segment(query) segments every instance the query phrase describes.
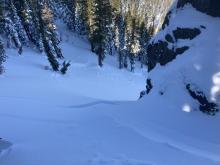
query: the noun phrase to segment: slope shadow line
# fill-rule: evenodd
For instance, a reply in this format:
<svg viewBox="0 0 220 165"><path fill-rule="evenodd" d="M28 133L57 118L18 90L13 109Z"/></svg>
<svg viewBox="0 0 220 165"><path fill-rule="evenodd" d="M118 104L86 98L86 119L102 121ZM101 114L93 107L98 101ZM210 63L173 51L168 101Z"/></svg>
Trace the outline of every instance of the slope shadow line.
<svg viewBox="0 0 220 165"><path fill-rule="evenodd" d="M85 104L81 104L77 105L69 106L69 108L83 108L92 107L93 106L102 104L107 105L118 105L118 103L111 101L96 101L94 102L87 103Z"/></svg>

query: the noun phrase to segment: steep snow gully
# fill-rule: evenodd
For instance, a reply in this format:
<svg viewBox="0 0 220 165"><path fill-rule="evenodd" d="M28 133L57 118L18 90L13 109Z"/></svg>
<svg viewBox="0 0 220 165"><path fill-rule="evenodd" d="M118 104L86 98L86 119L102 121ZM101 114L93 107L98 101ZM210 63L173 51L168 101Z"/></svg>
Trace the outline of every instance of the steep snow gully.
<svg viewBox="0 0 220 165"><path fill-rule="evenodd" d="M7 50L8 58L6 65L7 70L0 78L0 136L12 143L0 139L0 165L7 165L141 165L220 165L220 117L218 113L214 116L204 114L198 110L198 103L186 92L185 83L191 82L203 90L207 97L219 104L219 84L220 61L219 57L220 51L220 18L215 18L195 10L192 6L188 5L176 10L175 3L170 18L170 24L161 31L152 41L156 42L165 38L166 34L170 33L178 27L183 28L191 28L203 26L207 28L201 30L201 34L192 40L177 39L176 46L189 46L190 48L181 55L175 57L176 59L164 66L157 65L148 75L146 69L140 69L132 73L125 70L118 70L114 63L115 57L107 57L104 68L97 67L95 55L90 53L88 44L83 40L65 33L62 49L66 58L72 61L72 66L66 76L43 69L49 64L42 56L29 49L25 50L24 56L18 56L14 49ZM139 94L144 88L147 77L151 77L153 88L149 94L138 100Z"/></svg>

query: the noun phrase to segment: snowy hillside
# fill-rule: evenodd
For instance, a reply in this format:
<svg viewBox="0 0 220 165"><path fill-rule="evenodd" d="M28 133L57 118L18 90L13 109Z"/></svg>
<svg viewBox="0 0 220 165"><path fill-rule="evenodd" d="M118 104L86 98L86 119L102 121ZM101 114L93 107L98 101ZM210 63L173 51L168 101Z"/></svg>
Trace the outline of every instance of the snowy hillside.
<svg viewBox="0 0 220 165"><path fill-rule="evenodd" d="M188 46L189 49L164 66L158 64L148 75L145 69L131 73L126 70L117 70L114 57L108 56L103 68L99 68L94 54L89 52L89 45L82 40L75 37L71 40L68 33L62 34L63 40L61 47L66 58L72 61L72 66L65 76L47 69L48 63L43 56L33 52L33 50L25 49L23 56L18 56L13 49L7 50L7 55L10 55L5 65L8 71L0 77L0 134L1 138L6 139L12 143L10 150L0 155L0 165L7 165L141 165L220 165L220 117L218 112L215 116L207 115L199 111L199 103L191 97L186 88L186 84L192 84L205 93L209 100L219 104L220 78L220 18L214 18L197 11L189 5L177 10L174 5L170 18L170 24L155 37L152 41L156 42L165 38L166 34L170 33L178 27L183 28L199 28L202 33L191 40L178 39L175 43L177 47ZM137 101L139 94L144 88L147 77L151 79L153 87L149 94Z"/></svg>

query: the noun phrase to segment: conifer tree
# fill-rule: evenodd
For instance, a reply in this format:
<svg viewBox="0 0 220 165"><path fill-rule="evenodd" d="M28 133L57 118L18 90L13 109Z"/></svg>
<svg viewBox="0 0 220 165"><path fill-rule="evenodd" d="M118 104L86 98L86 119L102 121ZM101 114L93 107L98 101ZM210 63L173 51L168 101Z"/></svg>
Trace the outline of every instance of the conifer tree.
<svg viewBox="0 0 220 165"><path fill-rule="evenodd" d="M39 16L37 15L38 11L37 6L37 1L27 0L22 0L20 1L21 5L20 12L22 16L23 17L21 17L23 21L24 27L26 31L30 41L34 44L39 51L42 52L44 51L43 45L42 36L40 32L39 23Z"/></svg>
<svg viewBox="0 0 220 165"><path fill-rule="evenodd" d="M109 38L109 34L108 34L110 26L111 26L111 5L109 1L110 0L94 0L94 5L93 9L94 9L93 28L94 29L91 38L91 48L98 56L98 63L101 68L103 65L103 61L105 57L105 51L107 42Z"/></svg>
<svg viewBox="0 0 220 165"><path fill-rule="evenodd" d="M64 16L64 21L65 21L67 25L70 30L75 31L76 25L76 0L61 0L61 2L60 2L63 6L65 10L63 14Z"/></svg>
<svg viewBox="0 0 220 165"><path fill-rule="evenodd" d="M128 38L128 49L129 53L130 67L131 72L133 72L135 68L135 64L136 48L137 50L136 45L137 47L136 42L137 42L136 39L137 39L136 36L137 38L136 33L136 22L135 18L132 18L131 31L131 32Z"/></svg>
<svg viewBox="0 0 220 165"><path fill-rule="evenodd" d="M77 30L78 34L83 35L88 35L88 22L89 24L88 18L89 20L88 15L88 4L87 0L78 0L77 3L77 10L76 25L76 32Z"/></svg>
<svg viewBox="0 0 220 165"><path fill-rule="evenodd" d="M115 22L112 20L115 20L116 14L113 12L115 12L112 8L111 3L110 5L110 1L107 1L106 4L105 9L106 7L105 11L106 10L105 12L106 16L106 31L105 33L106 39L105 43L106 42L105 50L106 54L113 55L113 53L115 49L115 44L114 42L116 33L115 35L115 28L114 30L115 24L114 26Z"/></svg>
<svg viewBox="0 0 220 165"><path fill-rule="evenodd" d="M7 46L10 47L14 44L16 48L21 49L22 49L22 45L19 39L19 36L17 32L14 27L14 25L11 19L9 19L11 18L6 16L4 20L4 30L5 34L8 38Z"/></svg>
<svg viewBox="0 0 220 165"><path fill-rule="evenodd" d="M2 42L1 40L0 42L0 73L1 75L4 71L3 62L5 62L6 57L3 43Z"/></svg>
<svg viewBox="0 0 220 165"><path fill-rule="evenodd" d="M117 31L118 35L117 33L118 37L118 51L119 59L118 57L119 63L119 69L122 69L124 67L123 62L124 57L125 53L125 34L126 30L125 21L122 15L122 13L121 13L117 15L116 20Z"/></svg>
<svg viewBox="0 0 220 165"><path fill-rule="evenodd" d="M22 46L28 46L28 42L29 42L27 34L24 28L20 18L18 14L17 9L15 7L13 0L10 0L10 4L11 16L12 22L14 23L14 27L18 34L19 39L21 42Z"/></svg>
<svg viewBox="0 0 220 165"><path fill-rule="evenodd" d="M50 39L51 39L51 37L50 35L53 28L54 28L52 23L51 22L52 17L49 9L48 8L47 4L42 0L41 3L39 0L38 3L38 14L37 12L39 19L39 27L42 37L44 49L50 63L54 71L59 71L59 64L55 57L53 44Z"/></svg>
<svg viewBox="0 0 220 165"><path fill-rule="evenodd" d="M4 9L3 4L2 0L0 0L0 34L2 34L4 29L4 17L3 10L4 10L3 7Z"/></svg>
<svg viewBox="0 0 220 165"><path fill-rule="evenodd" d="M123 56L123 64L124 68L127 68L128 66L128 59L130 52L130 48L131 28L132 17L130 12L129 10L127 14L126 12L125 19L125 50Z"/></svg>
<svg viewBox="0 0 220 165"><path fill-rule="evenodd" d="M14 15L12 7L13 3L10 1L5 1L3 5L4 5L4 9L3 14L4 12L3 19L4 17L3 24L4 24L3 31L4 35L6 36L8 40L7 41L7 46L10 47L13 45L17 48L18 48L20 53L23 51L21 51L22 49L22 45L21 41L19 37L19 34L15 26L13 21L14 17Z"/></svg>
<svg viewBox="0 0 220 165"><path fill-rule="evenodd" d="M139 34L140 32L139 36L139 40L138 38L140 45L140 49L139 56L141 63L141 67L144 67L142 66L147 64L147 49L150 38L148 30L146 27L144 22L141 23Z"/></svg>

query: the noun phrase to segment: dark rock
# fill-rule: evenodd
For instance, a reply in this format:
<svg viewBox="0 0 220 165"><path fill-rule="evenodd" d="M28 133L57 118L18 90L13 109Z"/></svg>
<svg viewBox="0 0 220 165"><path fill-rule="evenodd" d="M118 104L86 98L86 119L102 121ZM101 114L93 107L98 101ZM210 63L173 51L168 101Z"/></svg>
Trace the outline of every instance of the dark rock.
<svg viewBox="0 0 220 165"><path fill-rule="evenodd" d="M174 43L173 37L169 34L168 33L165 37L166 41L171 42L169 43Z"/></svg>
<svg viewBox="0 0 220 165"><path fill-rule="evenodd" d="M146 90L142 91L140 94L139 99L143 98L146 94Z"/></svg>
<svg viewBox="0 0 220 165"><path fill-rule="evenodd" d="M147 79L146 84L146 90L142 91L140 94L139 99L140 99L146 95L149 94L153 87L151 80L152 79Z"/></svg>
<svg viewBox="0 0 220 165"><path fill-rule="evenodd" d="M200 25L200 26L202 29L206 29L206 28L204 25Z"/></svg>
<svg viewBox="0 0 220 165"><path fill-rule="evenodd" d="M177 55L182 54L187 50L190 48L186 46L185 46L181 48L177 48L176 50L168 48L168 43L165 41L161 41L160 39L157 43L153 43L149 45L147 50L148 60L148 71L151 71L156 65L158 62L161 65L165 65L170 62L174 59L175 59Z"/></svg>
<svg viewBox="0 0 220 165"><path fill-rule="evenodd" d="M166 55L169 56L171 54L169 49L168 48L168 43L164 41L159 40L157 43L153 43L149 45L147 50L148 56L148 71L152 70L156 65L156 64L161 62L161 59L163 62L165 59L163 60L163 59Z"/></svg>
<svg viewBox="0 0 220 165"><path fill-rule="evenodd" d="M162 96L165 94L163 93L165 92L161 91L158 93Z"/></svg>
<svg viewBox="0 0 220 165"><path fill-rule="evenodd" d="M147 49L148 55L148 69L149 71L153 69L156 65L157 63L161 63L161 60L163 64L167 62L163 62L163 61L167 59L165 59L166 54L168 57L169 55L173 56L172 50L171 52L168 47L168 43L164 41L159 40L157 43L153 43L148 46L148 51Z"/></svg>
<svg viewBox="0 0 220 165"><path fill-rule="evenodd" d="M148 61L147 60L148 71L150 71L155 67L157 62L158 62L157 56L159 55L159 51L160 47L159 43L152 43L148 45L147 51Z"/></svg>
<svg viewBox="0 0 220 165"><path fill-rule="evenodd" d="M170 62L174 59L175 59L177 55L174 50L172 50L167 47L165 48L167 49L164 49L163 55L161 55L158 62L161 63L159 64L163 66Z"/></svg>
<svg viewBox="0 0 220 165"><path fill-rule="evenodd" d="M201 33L200 29L196 28L180 28L178 27L177 29L173 31L173 34L176 40L181 39L188 39L192 40L193 39Z"/></svg>
<svg viewBox="0 0 220 165"><path fill-rule="evenodd" d="M209 102L207 98L203 92L197 89L190 84L188 84L187 83L186 88L192 98L198 101L200 105L199 106L200 111L201 111L210 115L215 115L219 110L217 104L213 103L214 102Z"/></svg>
<svg viewBox="0 0 220 165"><path fill-rule="evenodd" d="M165 29L166 26L169 26L170 17L172 13L173 12L169 11L166 16L164 21L162 25L162 29Z"/></svg>
<svg viewBox="0 0 220 165"><path fill-rule="evenodd" d="M146 89L146 93L149 94L153 87L151 80L152 79L147 79L146 83L147 81Z"/></svg>
<svg viewBox="0 0 220 165"><path fill-rule="evenodd" d="M178 54L182 54L187 50L190 48L187 46L183 46L185 47L177 48L176 51L177 56Z"/></svg>

